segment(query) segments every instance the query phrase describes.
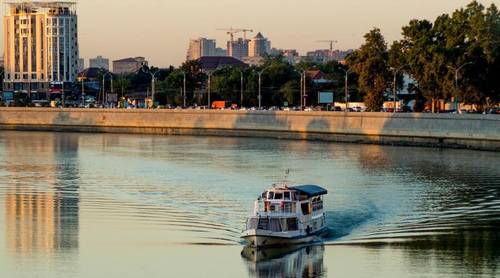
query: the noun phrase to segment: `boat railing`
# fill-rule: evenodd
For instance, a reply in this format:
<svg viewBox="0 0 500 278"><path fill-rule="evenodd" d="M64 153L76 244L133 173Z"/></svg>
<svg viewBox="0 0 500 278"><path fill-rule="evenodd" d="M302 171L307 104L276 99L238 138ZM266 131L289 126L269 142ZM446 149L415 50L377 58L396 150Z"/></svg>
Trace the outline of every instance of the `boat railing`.
<svg viewBox="0 0 500 278"><path fill-rule="evenodd" d="M287 215L296 214L297 210L297 203L293 201L267 201L257 200L255 203L254 213L259 215L272 216Z"/></svg>

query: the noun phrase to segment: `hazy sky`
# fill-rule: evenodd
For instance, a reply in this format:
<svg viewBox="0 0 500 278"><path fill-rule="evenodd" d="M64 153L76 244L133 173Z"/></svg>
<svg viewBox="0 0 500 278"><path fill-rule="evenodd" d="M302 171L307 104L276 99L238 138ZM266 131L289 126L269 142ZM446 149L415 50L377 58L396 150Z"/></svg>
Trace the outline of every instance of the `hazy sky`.
<svg viewBox="0 0 500 278"><path fill-rule="evenodd" d="M250 1L230 0L78 0L80 52L88 64L88 58L100 55L115 59L133 56L145 56L152 64L157 66L178 65L185 59L189 39L201 36L217 39L217 44L224 47L228 36L216 28L247 28L259 31L272 40L272 46L277 48L296 49L301 53L309 50L328 47L327 43L319 43L315 41L332 39L340 41L336 46L341 49L356 48L362 43L362 36L373 27L380 27L388 42L400 38L401 27L414 18L423 19L433 19L440 14L451 12L457 8L466 5L471 0L256 0ZM480 0L487 5L494 3L500 6L500 0Z"/></svg>

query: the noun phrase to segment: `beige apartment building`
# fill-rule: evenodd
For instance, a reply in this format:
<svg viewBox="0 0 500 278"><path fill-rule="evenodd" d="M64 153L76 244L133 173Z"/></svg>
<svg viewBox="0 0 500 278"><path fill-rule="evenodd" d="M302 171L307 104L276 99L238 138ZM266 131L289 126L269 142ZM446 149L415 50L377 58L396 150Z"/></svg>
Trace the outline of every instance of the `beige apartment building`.
<svg viewBox="0 0 500 278"><path fill-rule="evenodd" d="M248 56L251 57L261 57L265 55L265 54L269 54L271 50L271 42L266 38L259 32L249 43L248 46Z"/></svg>
<svg viewBox="0 0 500 278"><path fill-rule="evenodd" d="M144 66L148 66L148 63L144 57L136 57L134 58L127 58L113 61L113 73L118 74L128 74L136 72Z"/></svg>
<svg viewBox="0 0 500 278"><path fill-rule="evenodd" d="M78 71L79 47L78 42L76 2L68 1L52 1L48 2L34 1L14 1L6 3L6 13L3 18L5 75L4 76L4 90L12 92L39 93L50 93L52 83L75 82ZM48 95L42 95L43 96L48 99Z"/></svg>

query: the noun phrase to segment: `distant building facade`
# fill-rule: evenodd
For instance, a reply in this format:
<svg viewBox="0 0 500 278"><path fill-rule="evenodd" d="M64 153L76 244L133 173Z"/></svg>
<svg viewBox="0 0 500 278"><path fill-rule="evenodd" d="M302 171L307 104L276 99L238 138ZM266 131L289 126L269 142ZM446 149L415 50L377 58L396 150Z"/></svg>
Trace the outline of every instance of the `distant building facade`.
<svg viewBox="0 0 500 278"><path fill-rule="evenodd" d="M249 41L248 46L248 57L261 57L265 55L265 54L269 54L271 50L271 42L266 38L259 32L256 36Z"/></svg>
<svg viewBox="0 0 500 278"><path fill-rule="evenodd" d="M217 56L216 40L212 39L202 38L198 38L196 39L192 39L190 40L186 58L188 61L193 60L199 59L200 57L207 56Z"/></svg>
<svg viewBox="0 0 500 278"><path fill-rule="evenodd" d="M243 57L242 60L245 63L251 66L259 66L263 65L265 61L263 56L255 56L253 57Z"/></svg>
<svg viewBox="0 0 500 278"><path fill-rule="evenodd" d="M101 56L96 56L98 57L89 59L89 67L92 68L97 68L104 69L108 71L109 71L109 59Z"/></svg>
<svg viewBox="0 0 500 278"><path fill-rule="evenodd" d="M79 73L85 69L85 60L83 58L79 58L77 63L78 73Z"/></svg>
<svg viewBox="0 0 500 278"><path fill-rule="evenodd" d="M294 65L298 63L302 60L302 57L301 57L296 49L277 49L273 48L272 50L271 48L271 54L272 56L276 56L280 55L283 57L283 61L286 62L291 65Z"/></svg>
<svg viewBox="0 0 500 278"><path fill-rule="evenodd" d="M4 86L5 91L16 91L29 93L36 92L49 92L51 82L75 82L78 72L79 49L78 41L76 3L63 1L39 2L27 1L6 3L6 14L3 19L4 33L4 61L5 65Z"/></svg>
<svg viewBox="0 0 500 278"><path fill-rule="evenodd" d="M216 50L216 55L214 56L227 56L227 50L219 47L217 47Z"/></svg>
<svg viewBox="0 0 500 278"><path fill-rule="evenodd" d="M306 56L309 61L320 63L324 63L335 60L336 61L341 61L345 59L349 54L353 52L352 50L340 51L342 50L336 50L332 51L327 49L319 49L321 50L316 50L308 52L307 52Z"/></svg>
<svg viewBox="0 0 500 278"><path fill-rule="evenodd" d="M148 63L144 57L136 57L134 58L127 58L113 61L113 73L118 74L126 74L133 73L137 71L143 66L147 66L149 64Z"/></svg>
<svg viewBox="0 0 500 278"><path fill-rule="evenodd" d="M238 40L232 41L228 41L227 44L227 56L229 56L237 59L242 60L243 58L248 56L249 44L249 40L241 38L236 39Z"/></svg>

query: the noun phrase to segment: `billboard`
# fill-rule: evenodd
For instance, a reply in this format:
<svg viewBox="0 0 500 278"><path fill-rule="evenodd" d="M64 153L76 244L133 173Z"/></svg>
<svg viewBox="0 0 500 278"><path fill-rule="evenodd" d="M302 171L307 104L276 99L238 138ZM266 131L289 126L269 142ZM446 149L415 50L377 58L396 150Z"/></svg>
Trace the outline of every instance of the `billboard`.
<svg viewBox="0 0 500 278"><path fill-rule="evenodd" d="M319 92L319 94L318 99L319 99L318 103L321 104L330 104L334 102L334 93L332 92Z"/></svg>

